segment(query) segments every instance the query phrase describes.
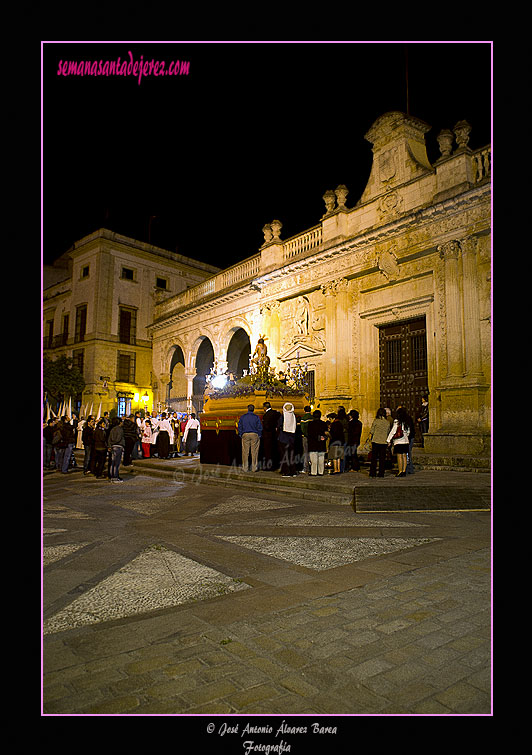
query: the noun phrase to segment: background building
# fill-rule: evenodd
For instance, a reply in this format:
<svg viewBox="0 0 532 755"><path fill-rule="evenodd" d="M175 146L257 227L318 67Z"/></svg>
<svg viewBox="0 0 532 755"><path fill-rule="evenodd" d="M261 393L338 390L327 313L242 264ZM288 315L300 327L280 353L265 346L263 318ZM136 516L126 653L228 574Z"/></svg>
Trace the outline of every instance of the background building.
<svg viewBox="0 0 532 755"><path fill-rule="evenodd" d="M83 374L86 385L82 396L73 397L73 409L93 405L93 412L116 410L120 416L142 408L153 409L153 388L157 389L152 370L152 349L148 325L152 322L155 304L170 296L178 295L216 273L218 268L101 228L77 242L51 266L43 267L43 354L53 359L63 354L73 358Z"/></svg>
<svg viewBox="0 0 532 755"><path fill-rule="evenodd" d="M425 439L425 451L451 460L461 455L488 461L490 452L491 298L491 147L472 151L468 146L470 127L464 120L438 134L440 157L430 164L424 138L431 127L419 119L392 111L377 119L366 135L374 153L368 183L352 208L347 207L348 188L341 185L324 193L325 212L316 225L287 240L281 240L282 222L275 220L263 227L264 243L256 255L156 304L148 332L152 335L155 400L166 400L176 388L189 404L200 399L205 375L212 370L241 372L260 335L265 335L272 366L284 371L298 361L308 364L311 396L324 412L340 406L358 409L367 432L379 406L405 406L413 416L418 413L422 395L429 394L430 430Z"/></svg>

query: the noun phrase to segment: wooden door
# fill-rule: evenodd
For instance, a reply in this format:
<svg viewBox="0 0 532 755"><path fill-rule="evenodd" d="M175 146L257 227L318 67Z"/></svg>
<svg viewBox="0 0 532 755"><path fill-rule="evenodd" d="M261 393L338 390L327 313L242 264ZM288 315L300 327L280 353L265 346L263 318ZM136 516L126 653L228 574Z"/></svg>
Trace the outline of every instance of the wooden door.
<svg viewBox="0 0 532 755"><path fill-rule="evenodd" d="M388 407L394 412L398 406L404 406L412 418L416 420L421 404L421 397L428 394L427 349L426 328L425 317L379 327L380 396L381 406Z"/></svg>

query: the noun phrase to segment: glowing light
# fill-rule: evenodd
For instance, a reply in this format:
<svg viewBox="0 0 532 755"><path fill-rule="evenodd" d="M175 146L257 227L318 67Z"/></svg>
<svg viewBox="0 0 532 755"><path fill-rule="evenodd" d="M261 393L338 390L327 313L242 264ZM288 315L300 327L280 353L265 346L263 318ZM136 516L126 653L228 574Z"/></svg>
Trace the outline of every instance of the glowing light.
<svg viewBox="0 0 532 755"><path fill-rule="evenodd" d="M228 378L224 375L217 375L211 381L212 385L216 388L223 388L227 382Z"/></svg>

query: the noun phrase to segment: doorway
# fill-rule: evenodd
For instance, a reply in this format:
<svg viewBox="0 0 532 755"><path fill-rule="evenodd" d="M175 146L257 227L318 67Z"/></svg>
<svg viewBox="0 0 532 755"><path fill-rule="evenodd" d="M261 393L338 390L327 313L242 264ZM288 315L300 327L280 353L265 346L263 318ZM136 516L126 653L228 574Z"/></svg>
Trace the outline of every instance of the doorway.
<svg viewBox="0 0 532 755"><path fill-rule="evenodd" d="M393 412L399 406L404 406L411 418L416 419L421 406L421 398L429 393L428 382L426 321L423 317L379 327L380 406L390 408Z"/></svg>

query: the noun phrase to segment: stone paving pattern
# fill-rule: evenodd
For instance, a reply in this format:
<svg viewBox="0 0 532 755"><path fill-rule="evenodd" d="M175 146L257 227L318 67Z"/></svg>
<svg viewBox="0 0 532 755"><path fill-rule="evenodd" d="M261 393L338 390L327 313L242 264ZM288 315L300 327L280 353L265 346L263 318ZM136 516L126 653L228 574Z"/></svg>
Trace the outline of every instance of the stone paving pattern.
<svg viewBox="0 0 532 755"><path fill-rule="evenodd" d="M488 510L443 510L409 510L355 513L349 504L276 494L258 481L254 491L243 488L148 477L136 463L134 473L124 471L122 485L72 474L47 473L43 483L43 714L222 714L432 714L491 714L491 516ZM458 487L468 479L465 472L418 472L414 491ZM474 488L489 491L489 475L476 474ZM390 477L388 485L405 483Z"/></svg>

